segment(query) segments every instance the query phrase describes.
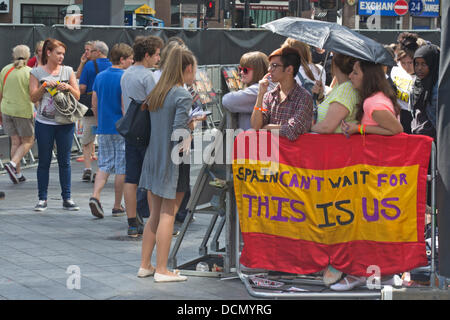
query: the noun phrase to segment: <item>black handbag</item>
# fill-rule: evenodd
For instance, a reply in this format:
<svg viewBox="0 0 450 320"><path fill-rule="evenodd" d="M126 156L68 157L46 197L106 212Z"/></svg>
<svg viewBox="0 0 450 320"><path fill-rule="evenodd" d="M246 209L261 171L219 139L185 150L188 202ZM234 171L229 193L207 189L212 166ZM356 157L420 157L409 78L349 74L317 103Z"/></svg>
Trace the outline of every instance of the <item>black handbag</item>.
<svg viewBox="0 0 450 320"><path fill-rule="evenodd" d="M151 126L150 119L150 115L148 110L142 110L141 108L142 102L131 99L128 109L124 116L116 122L115 126L119 134L125 138L127 142L139 147L144 147L148 146L150 138L150 130Z"/></svg>

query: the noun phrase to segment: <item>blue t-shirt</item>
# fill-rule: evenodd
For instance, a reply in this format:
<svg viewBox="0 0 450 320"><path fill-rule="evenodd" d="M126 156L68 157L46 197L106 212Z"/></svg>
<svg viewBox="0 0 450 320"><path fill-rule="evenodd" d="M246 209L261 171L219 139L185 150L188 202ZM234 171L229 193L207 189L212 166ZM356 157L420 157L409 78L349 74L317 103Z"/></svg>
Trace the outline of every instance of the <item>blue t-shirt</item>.
<svg viewBox="0 0 450 320"><path fill-rule="evenodd" d="M96 69L93 61L88 61L83 68L79 81L80 86L81 84L86 85L86 93L90 93L92 90L95 79L97 75ZM96 60L97 64L99 73L103 71L112 66L112 64L109 60L108 58L99 58L97 59Z"/></svg>
<svg viewBox="0 0 450 320"><path fill-rule="evenodd" d="M97 75L93 86L93 90L97 96L97 112L98 124L96 133L99 134L118 134L114 124L123 116L121 98L122 93L120 83L121 78L125 70L111 67Z"/></svg>

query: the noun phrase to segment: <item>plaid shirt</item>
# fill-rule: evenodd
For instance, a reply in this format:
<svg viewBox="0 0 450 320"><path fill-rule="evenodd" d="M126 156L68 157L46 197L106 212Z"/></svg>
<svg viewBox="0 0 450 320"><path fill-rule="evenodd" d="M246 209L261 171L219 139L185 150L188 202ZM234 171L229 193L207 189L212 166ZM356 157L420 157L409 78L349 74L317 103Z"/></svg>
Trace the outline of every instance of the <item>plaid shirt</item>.
<svg viewBox="0 0 450 320"><path fill-rule="evenodd" d="M285 137L292 141L297 139L299 135L310 131L313 117L313 101L311 96L306 89L294 82L295 84L284 101L280 101L280 94L281 88L279 83L276 88L268 92L264 95L263 108L269 111L262 111L263 117L263 126L269 124L281 125L280 135Z"/></svg>

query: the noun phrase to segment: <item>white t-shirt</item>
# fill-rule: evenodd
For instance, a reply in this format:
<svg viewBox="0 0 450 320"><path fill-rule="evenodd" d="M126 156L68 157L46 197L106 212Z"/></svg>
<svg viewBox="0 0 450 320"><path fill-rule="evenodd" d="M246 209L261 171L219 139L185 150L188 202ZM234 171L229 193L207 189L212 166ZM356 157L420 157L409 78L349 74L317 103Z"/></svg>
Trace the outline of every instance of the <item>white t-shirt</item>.
<svg viewBox="0 0 450 320"><path fill-rule="evenodd" d="M161 69L158 69L153 72L153 77L155 81L156 84L159 80L162 74L162 73Z"/></svg>
<svg viewBox="0 0 450 320"><path fill-rule="evenodd" d="M409 98L410 92L414 84L415 76L408 74L401 66L397 66L392 68L391 73L391 78L397 88L397 100L402 109L409 110Z"/></svg>
<svg viewBox="0 0 450 320"><path fill-rule="evenodd" d="M321 65L316 65L312 63L308 65L311 70L313 74L315 79L309 79L314 81L319 79L321 80L324 88L325 88L326 80L326 71L322 72L322 75L320 79L320 75L320 74L323 68ZM307 79L308 78L303 66L300 66L299 71L303 77L303 78ZM302 83L298 75L295 78L298 84L302 86Z"/></svg>

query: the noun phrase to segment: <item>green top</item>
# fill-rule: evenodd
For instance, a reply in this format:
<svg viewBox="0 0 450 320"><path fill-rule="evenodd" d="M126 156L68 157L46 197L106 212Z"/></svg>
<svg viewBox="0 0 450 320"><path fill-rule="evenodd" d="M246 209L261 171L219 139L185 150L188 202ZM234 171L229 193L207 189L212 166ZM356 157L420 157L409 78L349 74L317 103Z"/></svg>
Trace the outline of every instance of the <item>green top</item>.
<svg viewBox="0 0 450 320"><path fill-rule="evenodd" d="M1 106L1 113L10 116L24 118L32 118L33 114L33 104L30 99L29 88L29 83L31 67L25 66L19 69L15 69L10 72L5 83L4 80L6 75L13 66L13 64L9 64L3 68L0 74L0 91L2 95Z"/></svg>
<svg viewBox="0 0 450 320"><path fill-rule="evenodd" d="M358 92L354 89L350 81L348 81L334 87L332 91L328 94L326 98L318 107L318 113L317 122L320 122L324 120L327 113L329 107L331 103L336 102L340 103L349 110L349 113L345 120L347 122L356 123L355 117L356 113L356 106L359 101L359 96ZM335 131L335 133L342 133L341 129L340 124Z"/></svg>

